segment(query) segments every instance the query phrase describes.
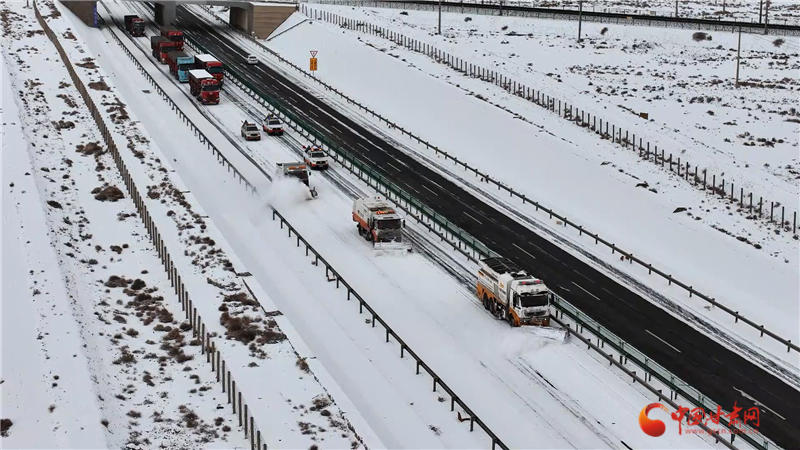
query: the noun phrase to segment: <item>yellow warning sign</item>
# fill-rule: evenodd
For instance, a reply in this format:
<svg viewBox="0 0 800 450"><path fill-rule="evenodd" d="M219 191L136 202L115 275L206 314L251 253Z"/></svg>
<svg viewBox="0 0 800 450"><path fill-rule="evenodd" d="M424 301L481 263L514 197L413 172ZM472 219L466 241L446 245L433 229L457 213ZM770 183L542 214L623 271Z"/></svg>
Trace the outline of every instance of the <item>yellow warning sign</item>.
<svg viewBox="0 0 800 450"><path fill-rule="evenodd" d="M317 71L317 58L310 58L310 71Z"/></svg>

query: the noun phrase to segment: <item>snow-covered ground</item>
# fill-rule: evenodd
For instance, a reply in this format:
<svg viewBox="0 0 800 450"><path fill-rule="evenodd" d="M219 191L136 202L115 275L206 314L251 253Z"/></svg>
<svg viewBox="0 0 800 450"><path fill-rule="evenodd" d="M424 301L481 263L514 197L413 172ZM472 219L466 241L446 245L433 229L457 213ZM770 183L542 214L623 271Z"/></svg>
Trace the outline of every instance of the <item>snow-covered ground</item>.
<svg viewBox="0 0 800 450"><path fill-rule="evenodd" d="M796 242L770 238L766 231L759 232L762 239L772 239L771 256L708 227L709 221L673 215L674 208L688 204L706 205L715 223L747 222L725 214L725 205L704 197L652 169L647 180L663 178L670 198L634 188L637 181L616 170L601 172L605 157L624 164L630 153L611 149L612 155L585 154L585 150L599 146L594 136L573 135L571 127L537 108L532 111L564 139L555 138L521 121L508 121L508 114L466 95L456 84L476 83L465 78L449 79L448 85L426 74L449 78L453 74L419 56L394 49L389 53L404 59L403 63L369 47L388 48L387 43L317 23L305 23L270 41L268 46L296 64L304 66L308 48L319 50L320 68L316 76L338 88L351 97L453 154L556 210L638 256L749 317L754 317L794 342L800 335L795 318L797 314L798 283ZM494 196L492 200L582 256L591 255L606 261L603 269L635 278L634 288L641 289L639 282L660 293L647 292L672 312L676 304L751 342L791 365L788 370L796 374L799 359L749 327L734 323L728 315L689 298L682 289L668 286L665 280L648 275L646 270L619 260L604 248L595 247L592 239L581 237L520 202ZM396 139L422 159L451 173L452 169L433 158L433 151L418 148L395 132ZM344 108L352 107L299 77L300 82L320 91L320 95ZM498 161L519 160L519 148L525 148L523 159L533 163L499 167ZM492 190L467 177L462 183L474 189ZM630 170L650 170L630 158ZM365 46L353 45L353 38L371 42ZM241 38L242 44L258 52L258 47ZM482 133L480 129L504 130L500 133ZM691 323L695 321L684 313L675 313ZM766 301L762 300L764 292L772 292ZM409 64L420 70L406 70ZM477 130L474 123L485 125Z"/></svg>
<svg viewBox="0 0 800 450"><path fill-rule="evenodd" d="M646 400L641 393L577 346L548 344L545 340L491 321L474 298L470 287L459 284L418 254L400 258L372 255L372 250L355 234L349 212L352 198L337 187L337 182L366 189L334 167L329 175L311 175L321 195L317 201L295 203L291 199L305 197L304 188L264 184L265 199L250 199L209 153L185 144L195 138L160 100L131 97L130 104L186 183L256 280L295 325L305 341L379 435L389 445L430 438L412 435L419 423L430 425L426 432L435 436L432 446L475 446L462 438L465 425L455 421L443 397L417 394L413 363L395 367L396 347L386 347L381 330L373 330L355 310L357 304L329 294L322 269L310 267L302 248L263 213L263 201L271 201L301 233L352 284L426 362L510 445L530 447L529 437L533 425L542 436L538 446L608 447L616 438L641 446L646 445L634 420ZM258 162L270 174L275 162L296 159L299 139L290 132L282 139L266 138L256 143L241 142L238 131L242 119L257 119L266 112L250 102L232 86L227 84L220 105L197 108L184 94L186 86L175 83L162 67L153 65L146 53L125 42L186 114L199 125L219 149L251 180L263 180L263 175L244 158L240 150ZM94 38L89 44L103 66L108 67L117 88L133 93L146 84L136 71L126 70L129 64L114 43ZM662 444L668 447L703 447L707 444L673 436ZM379 396L365 395L374 384L387 386ZM577 383L582 387L578 398L571 391ZM396 394L407 403L402 407L394 398ZM430 390L429 378L420 389ZM378 406L386 399L393 407ZM410 229L422 234L412 223ZM568 381L563 374L575 376Z"/></svg>
<svg viewBox="0 0 800 450"><path fill-rule="evenodd" d="M4 4L4 33L15 38L2 41L4 57L14 67L9 78L23 103L34 176L48 212L51 237L66 281L67 295L49 302L50 290L45 284L34 296L42 295L43 308L56 310L56 300L66 305L79 324L88 367L84 380L95 382L94 393L82 399L87 406L69 403L70 397L57 394L49 412L63 410L67 417L92 417L92 402L96 398L101 407L95 425L108 441L95 447L148 448L155 445L184 448L242 448L249 445L218 384L200 352L201 341L187 334L191 326L180 320L181 306L127 194L116 189L124 186L114 164L69 77L58 54L35 21L32 10L19 3ZM216 347L221 351L257 425L268 444L304 448L319 442L335 447L383 446L353 410L347 418L330 393L349 404L322 367L302 364L294 345L312 359L300 337L254 281L251 285L259 303L240 291L246 288L231 270L244 268L195 203L148 138L93 58L83 56L87 53L63 11L49 1L38 4L88 87L94 101L108 107L100 112L117 140L128 138L128 147L120 152L139 187L154 179L160 184L148 186L147 204L192 295L200 315L214 319L205 321ZM24 434L32 425L19 415L17 434L21 446L31 446L35 438ZM10 378L9 406L24 400L15 376ZM42 374L55 391L62 382L54 368ZM62 339L60 330L44 330L40 340ZM78 354L73 351L58 355L75 364ZM59 447L85 446L61 440ZM64 373L69 377L80 371L80 366ZM188 247L183 255L175 251L180 246ZM200 229L193 240L189 229ZM330 391L319 382L326 379Z"/></svg>
<svg viewBox="0 0 800 450"><path fill-rule="evenodd" d="M751 0L741 1L717 0L681 0L678 4L679 9L678 13L679 17L756 22L763 19L763 15L766 11L763 7L763 2ZM583 0L583 11L590 11L614 13L651 14L662 16L675 16L676 1L672 0ZM800 5L791 0L773 0L769 9L769 23L773 23L794 25L800 23ZM508 5L513 4L526 7L541 7L579 10L579 0L502 0L503 4ZM464 3L487 4L498 4L501 0L464 0ZM336 4L337 0L315 0L310 3L323 3ZM761 7L762 17L759 16L759 7ZM435 4L436 0L429 0Z"/></svg>
<svg viewBox="0 0 800 450"><path fill-rule="evenodd" d="M797 135L800 125L800 106L796 100L800 82L800 38L753 35L743 35L739 89L734 88L738 35L730 33L705 33L713 39L698 41L693 40L694 30L604 25L595 23L583 24L583 43L576 43L577 29L575 22L484 16L469 17L459 14L443 14L443 36L436 36L437 13L368 8L358 9L325 6L326 10L395 30L411 38L421 40L462 59L502 74L519 83L532 86L631 133L658 148L708 172L708 183L712 183L711 174L716 175L717 187L723 179L735 183L737 199L740 188L753 193L755 205L762 196L767 202L776 201L787 206L790 213L797 210L793 201L800 191L800 170ZM491 86L489 99L496 102L509 96ZM640 119L639 113L649 113L649 120ZM512 107L514 111L529 117L525 112ZM774 43L779 39L783 41L779 48Z"/></svg>
<svg viewBox="0 0 800 450"><path fill-rule="evenodd" d="M145 448L162 445L168 447L244 448L247 443L231 412L217 407L226 403L206 364L199 357L199 343L186 334L188 324L176 318L181 309L145 229L136 217L125 217L136 210L131 200L117 188L124 185L109 153L94 144L102 140L54 47L41 31L30 10L18 3L4 5L2 14L4 38L3 107L4 134L3 147L4 192L3 199L3 417L14 422L2 444L8 448Z"/></svg>

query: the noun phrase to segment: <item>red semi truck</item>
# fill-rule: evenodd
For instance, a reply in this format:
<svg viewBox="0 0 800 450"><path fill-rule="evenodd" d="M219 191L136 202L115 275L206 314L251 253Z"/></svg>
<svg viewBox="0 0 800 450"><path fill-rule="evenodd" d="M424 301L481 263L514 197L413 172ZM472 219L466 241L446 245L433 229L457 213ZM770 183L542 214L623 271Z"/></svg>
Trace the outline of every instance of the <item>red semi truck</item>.
<svg viewBox="0 0 800 450"><path fill-rule="evenodd" d="M131 34L129 35L136 37L145 35L144 28L144 20L138 16L134 15L125 15L124 20L126 30Z"/></svg>
<svg viewBox="0 0 800 450"><path fill-rule="evenodd" d="M213 76L204 70L199 69L189 70L189 77L190 93L193 96L203 104L219 104L219 84Z"/></svg>
<svg viewBox="0 0 800 450"><path fill-rule="evenodd" d="M184 38L182 32L173 26L166 26L161 28L161 36L175 43L175 51L182 51L184 46Z"/></svg>
<svg viewBox="0 0 800 450"><path fill-rule="evenodd" d="M204 70L216 78L221 88L224 80L224 72L222 63L217 60L210 54L204 54L200 55L195 55L195 68Z"/></svg>
<svg viewBox="0 0 800 450"><path fill-rule="evenodd" d="M153 57L158 59L160 63L165 64L168 62L168 53L174 51L175 51L175 43L170 41L165 38L161 36L151 36L151 48Z"/></svg>

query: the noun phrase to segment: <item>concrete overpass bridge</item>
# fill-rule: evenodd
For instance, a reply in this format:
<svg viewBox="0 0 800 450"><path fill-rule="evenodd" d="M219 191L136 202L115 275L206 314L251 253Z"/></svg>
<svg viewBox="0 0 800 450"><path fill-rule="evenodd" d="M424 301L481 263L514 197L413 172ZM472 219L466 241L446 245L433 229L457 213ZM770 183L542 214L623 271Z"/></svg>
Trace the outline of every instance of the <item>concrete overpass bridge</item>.
<svg viewBox="0 0 800 450"><path fill-rule="evenodd" d="M212 6L224 6L229 8L229 21L232 26L263 39L267 37L291 15L298 7L298 1L282 2L270 2L227 0L161 0L157 1L135 0L122 0L152 3L155 8L155 21L160 25L169 25L173 23L176 17L176 9L179 4L200 4ZM60 3L77 15L83 22L90 26L96 26L95 16L98 0L60 0Z"/></svg>

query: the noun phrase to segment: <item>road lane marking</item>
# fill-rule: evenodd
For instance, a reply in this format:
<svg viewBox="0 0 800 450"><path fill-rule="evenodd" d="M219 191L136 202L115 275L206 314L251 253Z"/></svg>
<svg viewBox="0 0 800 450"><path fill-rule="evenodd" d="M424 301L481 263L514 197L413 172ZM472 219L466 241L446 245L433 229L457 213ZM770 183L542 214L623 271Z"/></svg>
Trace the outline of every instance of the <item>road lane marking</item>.
<svg viewBox="0 0 800 450"><path fill-rule="evenodd" d="M521 251L535 260L536 259L537 259L536 257L520 247L515 243L512 245Z"/></svg>
<svg viewBox="0 0 800 450"><path fill-rule="evenodd" d="M678 353L681 353L681 351L650 331L649 330L645 330L646 332L660 341L671 348Z"/></svg>
<svg viewBox="0 0 800 450"><path fill-rule="evenodd" d="M482 222L477 219L471 215L466 212L462 213L475 221L476 222L482 225Z"/></svg>
<svg viewBox="0 0 800 450"><path fill-rule="evenodd" d="M574 282L571 283L576 286L586 293L590 295L596 299L596 300L600 301L602 300L581 286Z"/></svg>
<svg viewBox="0 0 800 450"><path fill-rule="evenodd" d="M754 402L756 406L760 406L769 411L778 417L785 421L786 419L782 416L756 399L745 392L733 386L733 389L739 391L742 396Z"/></svg>
<svg viewBox="0 0 800 450"><path fill-rule="evenodd" d="M426 186L424 184L421 186L433 194L438 197L438 194L430 189Z"/></svg>

